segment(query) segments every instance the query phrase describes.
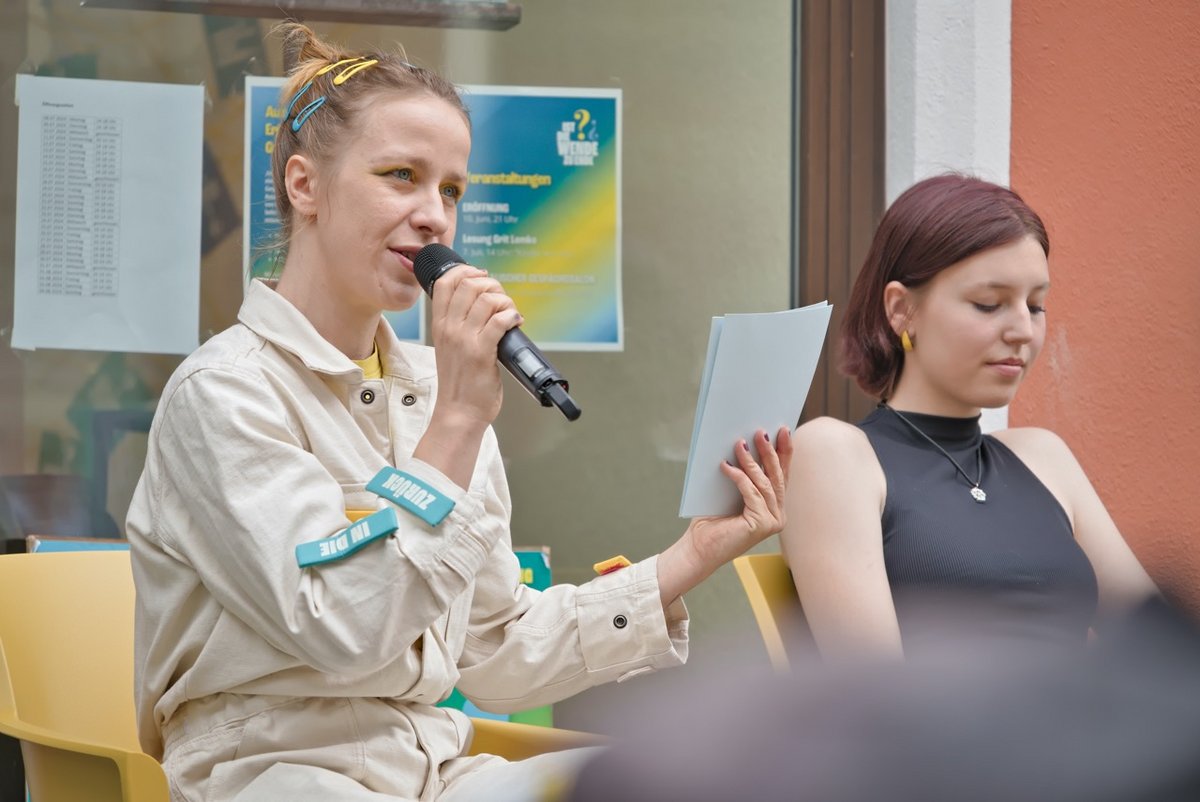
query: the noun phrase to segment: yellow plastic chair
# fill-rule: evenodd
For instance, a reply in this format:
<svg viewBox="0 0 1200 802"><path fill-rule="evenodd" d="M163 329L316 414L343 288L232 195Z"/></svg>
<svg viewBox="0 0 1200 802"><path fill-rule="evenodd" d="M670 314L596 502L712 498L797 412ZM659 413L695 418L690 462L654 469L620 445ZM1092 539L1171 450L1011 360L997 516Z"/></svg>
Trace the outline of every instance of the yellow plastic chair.
<svg viewBox="0 0 1200 802"><path fill-rule="evenodd" d="M734 559L733 564L749 601L772 665L777 672L786 673L804 656L815 654L815 646L806 623L792 575L781 553L744 554Z"/></svg>
<svg viewBox="0 0 1200 802"><path fill-rule="evenodd" d="M52 553L0 555L0 732L20 740L28 785L34 802L168 802L168 786L158 762L142 752L137 739L133 695L133 629L134 591L128 551L82 551ZM476 733L471 752L496 754L514 760L549 751L606 743L604 738L595 734L475 718Z"/></svg>
<svg viewBox="0 0 1200 802"><path fill-rule="evenodd" d="M31 799L58 802L122 800L126 802L168 801L167 781L157 761L142 752L136 737L133 695L133 616L134 592L128 552L115 551L0 555L0 698L0 731L20 740Z"/></svg>

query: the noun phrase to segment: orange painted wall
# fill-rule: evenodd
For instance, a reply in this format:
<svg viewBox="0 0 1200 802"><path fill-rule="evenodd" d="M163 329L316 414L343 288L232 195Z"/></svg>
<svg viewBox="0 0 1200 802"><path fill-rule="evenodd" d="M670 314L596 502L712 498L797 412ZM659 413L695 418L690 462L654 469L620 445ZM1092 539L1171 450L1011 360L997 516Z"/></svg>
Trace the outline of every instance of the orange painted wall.
<svg viewBox="0 0 1200 802"><path fill-rule="evenodd" d="M1194 0L1082 3L1077 0L1012 0L1012 184L1046 220L1052 240L1048 338L1040 362L1010 409L1011 425L1042 425L1061 434L1077 455L1123 533L1159 586L1193 612L1200 613L1200 4Z"/></svg>

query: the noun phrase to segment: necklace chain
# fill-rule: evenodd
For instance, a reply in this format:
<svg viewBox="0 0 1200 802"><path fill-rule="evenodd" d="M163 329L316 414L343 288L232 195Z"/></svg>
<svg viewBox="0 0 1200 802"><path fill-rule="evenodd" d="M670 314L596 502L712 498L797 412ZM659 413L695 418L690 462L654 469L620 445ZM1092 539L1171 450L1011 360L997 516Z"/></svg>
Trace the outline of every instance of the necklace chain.
<svg viewBox="0 0 1200 802"><path fill-rule="evenodd" d="M986 502L986 494L980 486L982 478L982 440L976 448L977 466L977 479L973 480L950 454L938 443L897 410L885 403L881 405L893 413L911 429L926 441L935 447L942 455L946 457L967 482L972 485L971 494L977 503L982 503Z"/></svg>

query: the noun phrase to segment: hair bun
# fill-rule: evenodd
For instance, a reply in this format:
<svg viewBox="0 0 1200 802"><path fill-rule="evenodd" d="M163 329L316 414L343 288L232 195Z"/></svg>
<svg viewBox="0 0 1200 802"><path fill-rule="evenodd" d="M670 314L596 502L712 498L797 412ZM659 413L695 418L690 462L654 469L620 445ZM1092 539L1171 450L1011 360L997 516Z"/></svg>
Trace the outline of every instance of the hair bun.
<svg viewBox="0 0 1200 802"><path fill-rule="evenodd" d="M312 61L331 63L348 57L347 53L322 39L306 25L290 20L276 26L272 32L282 37L282 49L285 71L290 73L296 70L299 66Z"/></svg>

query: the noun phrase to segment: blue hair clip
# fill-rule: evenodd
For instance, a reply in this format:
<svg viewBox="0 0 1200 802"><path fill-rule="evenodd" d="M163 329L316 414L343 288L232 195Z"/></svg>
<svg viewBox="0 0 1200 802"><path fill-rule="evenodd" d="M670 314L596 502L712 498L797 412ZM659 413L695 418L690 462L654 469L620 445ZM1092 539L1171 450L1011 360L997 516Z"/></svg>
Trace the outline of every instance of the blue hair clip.
<svg viewBox="0 0 1200 802"><path fill-rule="evenodd" d="M297 133L306 121L326 100L326 96L321 96L306 105L299 113L296 118L292 123L292 131Z"/></svg>
<svg viewBox="0 0 1200 802"><path fill-rule="evenodd" d="M294 94L286 109L283 119L286 120L291 116L293 109L298 100L311 88L313 82L310 80Z"/></svg>

